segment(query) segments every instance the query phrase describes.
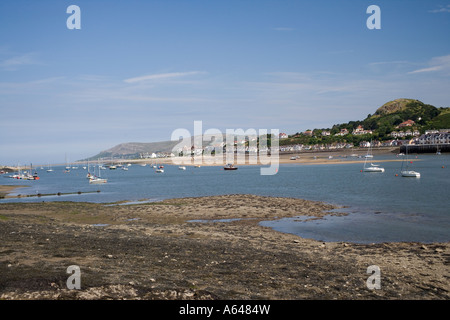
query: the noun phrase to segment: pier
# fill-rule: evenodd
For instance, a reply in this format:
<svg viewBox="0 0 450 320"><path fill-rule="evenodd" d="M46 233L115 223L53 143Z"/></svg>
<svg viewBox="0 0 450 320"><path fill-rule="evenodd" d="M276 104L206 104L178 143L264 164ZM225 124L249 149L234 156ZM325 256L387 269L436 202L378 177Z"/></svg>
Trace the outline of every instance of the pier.
<svg viewBox="0 0 450 320"><path fill-rule="evenodd" d="M408 153L415 153L419 154L426 153L437 153L437 151L440 151L441 153L450 152L450 144L421 144L417 145L404 145L400 146L400 152L405 153L406 153L406 147L408 147Z"/></svg>

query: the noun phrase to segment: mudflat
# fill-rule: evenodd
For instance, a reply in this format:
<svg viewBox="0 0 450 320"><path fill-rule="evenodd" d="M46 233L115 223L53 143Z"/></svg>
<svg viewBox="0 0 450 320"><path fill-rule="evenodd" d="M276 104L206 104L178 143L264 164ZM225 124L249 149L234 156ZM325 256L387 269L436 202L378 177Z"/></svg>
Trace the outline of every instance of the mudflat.
<svg viewBox="0 0 450 320"><path fill-rule="evenodd" d="M41 203L5 203L0 205L0 299L69 299L214 300L252 299L284 300L307 299L346 299L404 299L445 300L450 298L449 243L401 243L357 244L338 242L322 242L282 233L259 225L259 221L302 215L318 220L335 207L324 203L288 198L265 197L250 195L224 195L208 197L171 199L160 202L128 205L67 202ZM80 289L67 289L68 267L74 265L80 268ZM374 274L368 268L375 265L379 268L379 289L371 287Z"/></svg>

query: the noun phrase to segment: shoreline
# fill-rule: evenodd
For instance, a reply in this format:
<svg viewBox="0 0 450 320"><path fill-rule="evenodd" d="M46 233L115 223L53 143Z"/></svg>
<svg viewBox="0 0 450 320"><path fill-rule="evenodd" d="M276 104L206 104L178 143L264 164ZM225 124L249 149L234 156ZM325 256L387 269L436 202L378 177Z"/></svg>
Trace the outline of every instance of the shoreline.
<svg viewBox="0 0 450 320"><path fill-rule="evenodd" d="M290 163L294 162L289 157L295 156L299 156L301 160L299 163L306 164L327 164L335 162L340 163L345 161L337 162L336 159L341 158L352 158L352 154L357 154L361 157L364 157L367 153L367 148L354 148L352 149L335 149L314 151L282 152L279 153L279 159L280 163ZM103 164L109 163L120 164L118 163L145 164L175 164L173 162L177 160L187 160L185 165L195 165L190 156L186 157L173 157L159 158L137 159L123 159L103 160L99 162ZM371 149L374 155L395 155L395 152L400 149L397 147L384 147ZM75 165L80 166L86 165L86 161L78 161L69 163L41 164L34 165L34 168L52 166L71 166ZM219 163L214 163L215 158L205 156L204 159L200 165L214 165L219 166L228 164L225 158ZM14 166L4 166L12 171L20 169L29 169L31 168L25 165L20 167ZM258 162L250 164L251 165L265 165L259 162L259 157L258 158ZM248 165L248 155L245 155L245 165ZM335 161L329 161L328 156L333 156ZM237 155L235 154L234 158L237 159ZM365 160L353 160L355 161L363 161ZM270 156L268 156L268 160L270 160Z"/></svg>
<svg viewBox="0 0 450 320"><path fill-rule="evenodd" d="M450 243L419 243L411 242L364 244L337 242L321 242L275 231L271 228L260 226L258 222L301 215L317 219L329 214L336 206L320 202L289 198L240 195L232 195L170 199L154 203L108 206L104 204L64 202L36 203L7 203L0 205L0 240L2 244L0 255L0 299L66 299L70 300L85 299L204 300L266 299L270 300L323 299L362 299L410 299L445 300L450 298L450 285L448 281L448 262ZM80 290L66 289L66 268L71 265L79 265L82 273L82 286ZM375 264L381 268L381 290L367 289L367 268ZM207 220L212 222L195 222L195 220Z"/></svg>
<svg viewBox="0 0 450 320"><path fill-rule="evenodd" d="M339 150L334 150L280 153L278 159L267 156L262 163L261 157L253 156L252 161L249 160L249 155L241 156L234 155L234 163L237 165L250 165L263 166L273 164L277 162L281 164L321 165L324 164L341 164L364 163L365 159L364 157L367 153L367 149L359 148L361 149ZM136 164L163 164L167 165L204 166L225 166L228 162L225 155L217 160L214 156L181 157L177 157L149 159L136 159L125 161L114 160L115 164L118 162ZM398 148L384 148L382 149L374 150L373 155L386 155L395 156L394 152ZM378 160L374 159L370 161L378 162L403 161L403 157L398 159ZM295 160L292 160L291 157L299 157ZM358 156L352 156L356 154Z"/></svg>

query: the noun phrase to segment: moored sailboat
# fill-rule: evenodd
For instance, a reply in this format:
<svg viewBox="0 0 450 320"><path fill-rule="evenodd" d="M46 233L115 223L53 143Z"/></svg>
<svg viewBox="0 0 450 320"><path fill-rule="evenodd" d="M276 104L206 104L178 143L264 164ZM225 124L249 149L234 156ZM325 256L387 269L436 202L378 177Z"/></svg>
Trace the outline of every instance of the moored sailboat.
<svg viewBox="0 0 450 320"><path fill-rule="evenodd" d="M100 173L100 165L98 171L98 176L94 175L95 176L88 177L90 185L91 184L102 184L107 183L107 179L101 178Z"/></svg>
<svg viewBox="0 0 450 320"><path fill-rule="evenodd" d="M385 169L376 164L371 163L370 166L367 166L367 159L372 158L373 158L372 149L372 142L371 140L369 147L367 154L366 154L363 168L363 172L384 172L385 170Z"/></svg>
<svg viewBox="0 0 450 320"><path fill-rule="evenodd" d="M420 173L416 171L412 170L409 169L408 158L408 146L406 146L405 158L404 159L402 162L401 175L403 177L411 177L420 178ZM405 170L404 168L405 165ZM406 162L406 166L405 164Z"/></svg>

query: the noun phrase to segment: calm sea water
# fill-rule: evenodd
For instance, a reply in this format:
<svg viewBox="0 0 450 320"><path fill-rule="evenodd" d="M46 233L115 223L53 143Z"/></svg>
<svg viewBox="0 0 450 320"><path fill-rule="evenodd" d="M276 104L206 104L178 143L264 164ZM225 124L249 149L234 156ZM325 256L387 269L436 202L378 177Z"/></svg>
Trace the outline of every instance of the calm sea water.
<svg viewBox="0 0 450 320"><path fill-rule="evenodd" d="M361 173L362 164L345 163L334 165L305 165L287 164L281 165L277 174L272 176L261 176L259 166L240 166L237 171L225 171L220 167L187 167L187 170L179 170L177 166L165 165L165 173L156 173L150 166L142 167L138 165L131 166L128 171L118 170L101 170L102 177L108 178L108 185L90 185L86 177L86 171L80 168L64 174L64 167L56 167L52 173L37 169L41 180L35 181L26 181L2 178L1 184L28 186L17 190L14 194L55 194L51 196L0 200L0 203L16 201L26 202L43 201L80 201L106 203L125 200L130 202L143 201L155 201L171 198L191 197L230 194L249 194L300 198L320 201L347 207L339 210L349 214L345 216L329 216L321 220L303 221L301 217L260 223L277 230L323 241L342 241L364 243L398 241L412 241L429 242L450 241L450 155L420 155L411 157L413 169L421 172L421 179L399 177L401 162L388 162L380 163L385 169L385 173ZM56 193L84 192L101 190L101 192L57 196ZM383 159L398 159L394 155L374 158L373 162Z"/></svg>

